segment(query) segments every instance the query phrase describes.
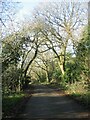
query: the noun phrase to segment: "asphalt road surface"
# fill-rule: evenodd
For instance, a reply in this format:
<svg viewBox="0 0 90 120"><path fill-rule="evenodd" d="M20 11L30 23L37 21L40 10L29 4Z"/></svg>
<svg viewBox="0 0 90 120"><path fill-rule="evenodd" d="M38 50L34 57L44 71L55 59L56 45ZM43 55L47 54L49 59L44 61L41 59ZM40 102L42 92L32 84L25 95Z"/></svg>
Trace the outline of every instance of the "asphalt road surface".
<svg viewBox="0 0 90 120"><path fill-rule="evenodd" d="M28 102L25 106L23 113L22 112L19 116L20 120L25 119L31 119L35 118L39 120L43 120L47 118L56 118L54 119L59 118L88 118L89 112L88 114L88 110L87 110L82 106L77 103L73 100L66 96L65 95L62 91L60 92L58 92L54 89L52 89L46 86L42 85L37 85L39 86L35 86L34 92L32 96Z"/></svg>

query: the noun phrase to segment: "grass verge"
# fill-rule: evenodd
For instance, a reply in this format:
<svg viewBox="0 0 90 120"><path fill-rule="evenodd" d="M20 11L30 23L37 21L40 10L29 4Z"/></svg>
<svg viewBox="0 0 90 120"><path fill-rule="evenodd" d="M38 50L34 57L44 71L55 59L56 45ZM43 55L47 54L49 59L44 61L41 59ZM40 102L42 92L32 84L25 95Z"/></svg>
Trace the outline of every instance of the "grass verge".
<svg viewBox="0 0 90 120"><path fill-rule="evenodd" d="M76 93L74 93L70 94L71 97L76 100L82 104L87 108L90 109L90 92L88 92L84 94Z"/></svg>
<svg viewBox="0 0 90 120"><path fill-rule="evenodd" d="M26 103L29 99L31 97L32 93L31 89L25 91L24 92L16 93L6 96L2 97L2 117L5 118L11 118L17 116L20 112L21 114L24 104L26 104Z"/></svg>
<svg viewBox="0 0 90 120"><path fill-rule="evenodd" d="M13 112L14 114L14 109L18 107L16 106L19 105L19 104L25 96L25 94L23 93L14 93L16 94L12 94L8 96L4 96L2 99L2 109L3 117L12 116Z"/></svg>
<svg viewBox="0 0 90 120"><path fill-rule="evenodd" d="M68 96L75 100L79 103L83 105L88 109L90 109L90 92L84 89L83 86L78 84L79 85L74 85L74 84L68 87L65 87L60 84L49 84L48 87L55 88L56 88L56 89L61 91L61 90Z"/></svg>
<svg viewBox="0 0 90 120"><path fill-rule="evenodd" d="M67 90L65 90L65 93L69 96L76 100L78 102L85 106L86 108L90 109L90 91L88 91L88 90L84 88L82 84L73 84L69 86Z"/></svg>

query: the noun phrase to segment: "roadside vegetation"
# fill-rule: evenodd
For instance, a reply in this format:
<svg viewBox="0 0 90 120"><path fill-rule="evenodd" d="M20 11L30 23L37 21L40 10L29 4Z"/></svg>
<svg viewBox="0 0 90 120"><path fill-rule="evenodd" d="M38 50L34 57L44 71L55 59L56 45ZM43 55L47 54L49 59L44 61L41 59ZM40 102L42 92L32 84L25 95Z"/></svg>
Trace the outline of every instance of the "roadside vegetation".
<svg viewBox="0 0 90 120"><path fill-rule="evenodd" d="M3 97L2 106L3 104L2 108L3 108L2 112L3 116L7 117L8 116L13 116L15 113L16 112L15 109L15 107L17 111L17 105L20 106L20 103L25 95L26 94L20 94L22 93L18 94L14 94Z"/></svg>
<svg viewBox="0 0 90 120"><path fill-rule="evenodd" d="M86 9L84 8L83 10L81 3L76 2L78 3L69 2L69 3L62 4L53 3L49 5L49 3L42 7L38 6L38 9L35 9L33 16L33 18L28 24L25 20L23 27L19 31L13 32L9 32L9 30L5 36L5 30L2 39L2 87L3 111L3 115L10 115L13 108L20 103L24 97L28 94L23 92L27 89L29 89L30 91L29 85L31 86L34 84L45 84L50 85L55 87L56 86L61 89L63 89L66 93L82 102L83 101L85 105L89 105L89 109L90 107L90 91L89 93L90 87L90 25L88 24L86 19L84 19L86 14ZM6 23L2 23L2 26L5 27ZM8 7L7 1L5 5L7 5ZM3 11L5 14L4 10Z"/></svg>

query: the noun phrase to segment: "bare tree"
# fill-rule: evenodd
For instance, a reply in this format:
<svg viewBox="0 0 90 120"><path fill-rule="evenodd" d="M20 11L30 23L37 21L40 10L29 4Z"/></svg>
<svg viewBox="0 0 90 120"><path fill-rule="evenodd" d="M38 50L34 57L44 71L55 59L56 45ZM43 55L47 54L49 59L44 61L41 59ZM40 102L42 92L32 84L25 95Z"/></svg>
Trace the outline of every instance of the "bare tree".
<svg viewBox="0 0 90 120"><path fill-rule="evenodd" d="M53 52L47 51L49 52L43 52L45 53L41 54L38 55L36 61L35 59L36 67L42 69L44 72L45 70L46 78L47 83L49 83L51 78L50 79L50 74L54 69L54 62L53 64L54 57L52 53Z"/></svg>
<svg viewBox="0 0 90 120"><path fill-rule="evenodd" d="M36 19L40 21L41 20L44 24L44 28L41 30L46 40L45 44L46 44L49 49L53 49L52 50L55 54L58 60L59 65L62 73L64 76L65 70L65 60L67 48L69 42L71 41L73 45L73 49L74 48L76 44L78 39L76 34L85 23L85 20L83 16L87 15L86 14L86 9L85 9L81 6L84 6L78 2L77 3L73 2L65 2L67 3L59 2L54 2L52 3L50 2L45 5L43 7L43 5L36 9L35 14L34 12L35 18Z"/></svg>
<svg viewBox="0 0 90 120"><path fill-rule="evenodd" d="M15 32L15 15L19 8L20 2L16 2L11 0L0 0L0 25L2 29L2 33L5 37L7 31L9 34L11 32Z"/></svg>
<svg viewBox="0 0 90 120"><path fill-rule="evenodd" d="M27 28L25 28L25 32L23 29L23 34L22 32L23 36L22 38L25 42L26 40L26 45L24 46L25 50L23 52L22 57L22 61L21 68L22 68L24 73L24 77L26 77L26 75L30 66L37 56L37 54L41 51L40 48L42 47L43 41L42 35L40 31L40 27L39 29L38 24L31 23L30 25L29 23Z"/></svg>

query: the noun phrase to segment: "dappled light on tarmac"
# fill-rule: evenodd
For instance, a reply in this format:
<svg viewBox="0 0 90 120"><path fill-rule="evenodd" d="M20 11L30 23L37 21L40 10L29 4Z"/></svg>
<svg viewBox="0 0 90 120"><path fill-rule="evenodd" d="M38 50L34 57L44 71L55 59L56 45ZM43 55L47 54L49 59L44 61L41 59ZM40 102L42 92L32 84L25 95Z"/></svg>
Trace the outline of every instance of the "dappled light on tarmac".
<svg viewBox="0 0 90 120"><path fill-rule="evenodd" d="M41 86L35 86L35 89L31 98L28 102L25 109L22 114L20 114L19 118L43 118L41 119L46 118L88 118L88 111L80 105L73 100L69 98L66 96L65 95L62 91L57 92L57 90L46 87L48 86L43 86L43 85Z"/></svg>
<svg viewBox="0 0 90 120"><path fill-rule="evenodd" d="M43 91L40 91L36 90L39 92L36 92L32 95L35 97L39 96L37 97L41 96L46 97L44 96L49 96L50 98L50 96L54 97L55 96L60 97L58 96L63 96L65 94L60 93L62 94L58 94L53 90L48 90L47 92L47 89ZM41 88L41 90L42 90L42 89Z"/></svg>

